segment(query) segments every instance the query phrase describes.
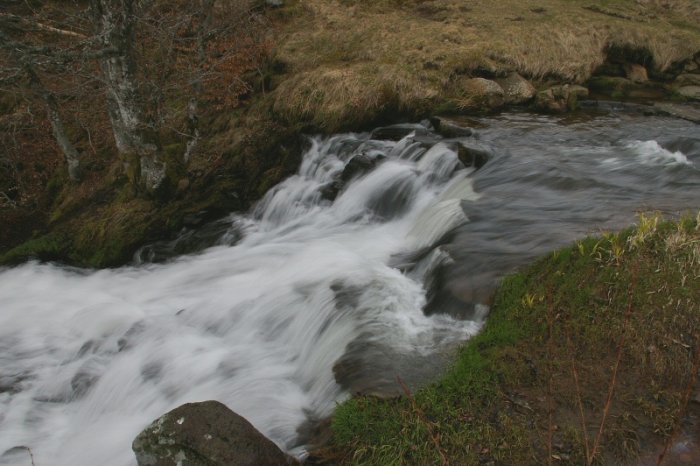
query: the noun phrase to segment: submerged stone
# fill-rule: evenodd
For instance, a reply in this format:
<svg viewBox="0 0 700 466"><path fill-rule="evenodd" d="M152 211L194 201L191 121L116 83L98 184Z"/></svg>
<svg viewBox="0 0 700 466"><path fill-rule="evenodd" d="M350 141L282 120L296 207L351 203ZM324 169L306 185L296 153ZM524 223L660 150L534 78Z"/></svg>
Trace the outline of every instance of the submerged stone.
<svg viewBox="0 0 700 466"><path fill-rule="evenodd" d="M253 427L248 421L217 401L207 401L185 404L167 413L148 426L137 436L132 445L139 466L278 466L299 464L296 460L283 453L276 445Z"/></svg>

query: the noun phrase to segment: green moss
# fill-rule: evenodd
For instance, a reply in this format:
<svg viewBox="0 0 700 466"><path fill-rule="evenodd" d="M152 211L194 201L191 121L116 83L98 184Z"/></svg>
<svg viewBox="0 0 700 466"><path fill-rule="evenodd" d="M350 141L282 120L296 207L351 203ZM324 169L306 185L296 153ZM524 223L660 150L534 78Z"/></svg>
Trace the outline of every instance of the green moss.
<svg viewBox="0 0 700 466"><path fill-rule="evenodd" d="M64 256L67 250L67 242L65 237L60 234L54 233L31 239L12 249L0 256L0 265L12 265L20 263L27 260L34 259L44 261L58 260Z"/></svg>

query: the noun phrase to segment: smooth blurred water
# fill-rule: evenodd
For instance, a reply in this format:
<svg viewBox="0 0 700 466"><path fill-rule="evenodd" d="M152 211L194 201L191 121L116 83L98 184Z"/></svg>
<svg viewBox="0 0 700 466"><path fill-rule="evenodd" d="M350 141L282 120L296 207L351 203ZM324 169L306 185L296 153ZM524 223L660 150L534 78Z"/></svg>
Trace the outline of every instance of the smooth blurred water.
<svg viewBox="0 0 700 466"><path fill-rule="evenodd" d="M668 213L700 208L700 142L697 125L677 120L612 114L572 120L513 113L468 123L481 127L473 138L445 140L421 124L399 141L373 140L369 134L352 134L314 140L297 175L272 189L248 215L233 215L195 231L184 231L179 240L144 247L133 266L97 271L34 263L0 271L0 464L30 465L28 451L16 447L31 447L36 465L134 465L130 441L150 421L182 403L212 399L225 403L285 449L299 454L305 442L298 429L308 420L324 418L350 392L390 393L397 390L396 376L414 385L436 376L456 344L477 332L497 278L534 257L585 234L632 223L637 210L658 209ZM491 160L479 170L462 166L456 156L459 142L491 151ZM343 184L339 180L346 164L359 153L376 165ZM171 256L180 243L198 238L201 252L184 256Z"/></svg>

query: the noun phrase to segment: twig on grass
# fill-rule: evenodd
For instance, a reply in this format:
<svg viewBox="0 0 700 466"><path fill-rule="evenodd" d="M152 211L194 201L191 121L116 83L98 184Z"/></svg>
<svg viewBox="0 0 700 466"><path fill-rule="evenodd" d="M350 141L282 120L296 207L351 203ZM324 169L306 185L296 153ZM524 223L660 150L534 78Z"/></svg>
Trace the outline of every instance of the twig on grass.
<svg viewBox="0 0 700 466"><path fill-rule="evenodd" d="M450 463L445 453L440 444L439 434L436 433L433 428L433 424L428 420L425 414L419 406L410 390L401 378L402 377L397 376L397 380L409 401L413 410L416 414L418 418L425 426L431 438L431 439L437 450L441 459L442 466L450 466Z"/></svg>
<svg viewBox="0 0 700 466"><path fill-rule="evenodd" d="M603 412L603 416L593 446L593 448L587 462L588 466L592 465L598 452L604 431L607 418L610 410L617 381L617 376L621 360L633 309L632 302L637 283L637 270L635 266L632 272L632 277L628 293L628 302L624 317L622 331L617 348L616 360L614 365L606 401Z"/></svg>

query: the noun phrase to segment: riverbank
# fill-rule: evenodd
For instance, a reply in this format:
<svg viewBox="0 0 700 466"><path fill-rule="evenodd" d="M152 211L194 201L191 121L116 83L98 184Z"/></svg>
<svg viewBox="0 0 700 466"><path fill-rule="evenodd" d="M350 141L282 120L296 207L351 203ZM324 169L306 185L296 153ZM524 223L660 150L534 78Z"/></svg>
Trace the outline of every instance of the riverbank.
<svg viewBox="0 0 700 466"><path fill-rule="evenodd" d="M364 129L380 123L421 119L436 114L478 114L518 105L553 112L574 110L581 98L609 98L645 102L657 100L692 101L700 66L699 6L682 0L670 2L595 1L582 7L560 0L517 2L471 2L468 7L454 0L435 0L430 2L290 1L267 11L274 45L268 64L248 76L253 92L234 110L212 110L203 116L203 149L173 176L170 197L157 200L134 195L120 162L110 153L93 155L85 164L89 169L81 184L68 183L61 165L46 161L56 154L32 155L38 161L22 164L27 179L39 180L26 196L30 201L4 201L0 213L6 228L0 238L0 263L12 264L31 258L95 267L115 266L127 262L142 244L172 236L185 227L195 227L233 210L245 210L269 188L295 171L304 142L298 135ZM648 107L650 112L669 112L667 108ZM174 143L168 150L178 153L182 144Z"/></svg>
<svg viewBox="0 0 700 466"><path fill-rule="evenodd" d="M491 314L482 332L462 347L452 368L435 384L399 399L384 400L359 396L338 406L333 417L331 444L318 453L317 464L389 465L510 464L656 464L660 454L671 464L696 464L698 460L698 392L700 289L700 232L697 218L686 217L677 223L661 221L658 216L640 216L637 227L619 233L587 238L546 256L525 269L504 279L497 293Z"/></svg>

